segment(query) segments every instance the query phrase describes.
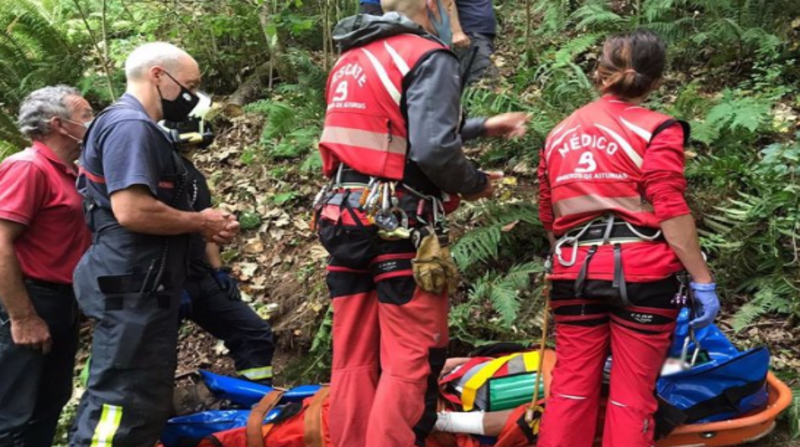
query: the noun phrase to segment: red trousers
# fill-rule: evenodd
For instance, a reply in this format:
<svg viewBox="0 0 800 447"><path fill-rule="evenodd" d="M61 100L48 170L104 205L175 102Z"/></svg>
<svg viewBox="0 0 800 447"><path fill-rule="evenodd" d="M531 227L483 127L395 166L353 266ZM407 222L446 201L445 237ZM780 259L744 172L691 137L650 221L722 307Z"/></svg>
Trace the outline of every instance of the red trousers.
<svg viewBox="0 0 800 447"><path fill-rule="evenodd" d="M674 277L651 283L628 283L628 294L632 305L626 307L618 303L610 281L588 281L581 298L575 298L574 281L554 281L550 298L556 324L556 344L557 358L549 397L542 421L538 447L591 447L595 440L604 363L610 351L613 357L608 404L605 417L602 442L603 447L649 447L654 445L654 414L658 406L654 393L656 381L668 351L678 312L671 302L678 289L678 281Z"/></svg>
<svg viewBox="0 0 800 447"><path fill-rule="evenodd" d="M336 232L331 222L321 222L320 237L332 256L328 269L327 281L333 304L333 362L331 388L330 432L336 447L424 447L426 438L436 422L437 380L445 361L448 338L448 301L446 293L438 295L417 289L410 265L416 251L409 241L388 242L369 236L367 230L353 230L348 233Z"/></svg>

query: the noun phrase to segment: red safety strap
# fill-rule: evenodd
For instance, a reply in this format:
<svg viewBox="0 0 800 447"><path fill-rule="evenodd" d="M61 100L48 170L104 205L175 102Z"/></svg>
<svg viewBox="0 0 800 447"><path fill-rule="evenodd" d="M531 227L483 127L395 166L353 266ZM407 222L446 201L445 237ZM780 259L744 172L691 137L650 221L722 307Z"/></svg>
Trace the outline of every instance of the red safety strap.
<svg viewBox="0 0 800 447"><path fill-rule="evenodd" d="M91 181L95 183L102 184L106 184L105 178L103 176L99 176L92 173L88 171L81 166L78 167L79 174L83 175L89 179Z"/></svg>

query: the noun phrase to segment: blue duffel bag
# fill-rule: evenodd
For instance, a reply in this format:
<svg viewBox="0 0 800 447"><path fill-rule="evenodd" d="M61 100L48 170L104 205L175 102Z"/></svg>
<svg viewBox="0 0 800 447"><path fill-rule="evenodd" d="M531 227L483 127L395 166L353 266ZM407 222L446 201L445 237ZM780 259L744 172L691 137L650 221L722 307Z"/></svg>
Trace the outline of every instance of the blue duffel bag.
<svg viewBox="0 0 800 447"><path fill-rule="evenodd" d="M689 335L689 313L685 308L679 317L673 345L669 357L679 358L687 352L699 351L704 361L684 370L660 377L657 383L657 392L659 400L659 409L656 415L658 435L665 436L680 424L705 423L726 420L765 408L768 402L766 382L771 357L765 347L756 348L742 352L738 351L714 324L695 332L693 339L686 340Z"/></svg>

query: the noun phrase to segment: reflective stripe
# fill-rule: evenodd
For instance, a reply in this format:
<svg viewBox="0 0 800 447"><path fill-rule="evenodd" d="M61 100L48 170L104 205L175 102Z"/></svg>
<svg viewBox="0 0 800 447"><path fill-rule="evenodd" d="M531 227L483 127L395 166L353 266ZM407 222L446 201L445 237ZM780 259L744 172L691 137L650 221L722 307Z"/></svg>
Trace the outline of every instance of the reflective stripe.
<svg viewBox="0 0 800 447"><path fill-rule="evenodd" d="M632 147L625 139L615 132L609 128L605 126L599 124L595 124L595 126L605 131L619 144L622 149L634 163L638 168L641 168L643 162L642 158Z"/></svg>
<svg viewBox="0 0 800 447"><path fill-rule="evenodd" d="M97 447L112 446L114 437L119 427L123 412L123 408L118 406L103 404L101 415L92 438L91 447Z"/></svg>
<svg viewBox="0 0 800 447"><path fill-rule="evenodd" d="M401 98L402 96L400 92L390 79L385 69L380 62L370 51L365 48L361 48L361 49L370 61L384 87L397 105L400 105Z"/></svg>
<svg viewBox="0 0 800 447"><path fill-rule="evenodd" d="M539 353L532 351L528 352L522 354L525 367L525 370L529 372L534 371L538 371L539 365Z"/></svg>
<svg viewBox="0 0 800 447"><path fill-rule="evenodd" d="M255 380L270 379L273 377L273 369L270 365L265 367L261 367L248 369L247 370L237 371L237 374L251 380Z"/></svg>
<svg viewBox="0 0 800 447"><path fill-rule="evenodd" d="M564 398L574 400L585 400L588 398L579 396L575 396L560 394L557 396Z"/></svg>
<svg viewBox="0 0 800 447"><path fill-rule="evenodd" d="M575 127L568 130L551 144L546 155L546 160L550 161L549 160L551 154L556 148L564 139L567 136L579 129L580 125L575 126Z"/></svg>
<svg viewBox="0 0 800 447"><path fill-rule="evenodd" d="M384 41L384 45L387 51L391 57L394 63L403 76L406 76L410 70L406 62L388 42Z"/></svg>
<svg viewBox="0 0 800 447"><path fill-rule="evenodd" d="M621 122L632 131L642 138L648 143L652 138L652 134L644 129L624 119L625 118L620 118Z"/></svg>
<svg viewBox="0 0 800 447"><path fill-rule="evenodd" d="M339 144L350 146L403 155L407 154L407 139L391 134L391 140L389 134L368 131L335 126L326 126L323 131L320 142L322 143Z"/></svg>
<svg viewBox="0 0 800 447"><path fill-rule="evenodd" d="M652 211L652 207L643 203L641 196L621 197L606 197L599 195L589 194L581 196L560 200L554 203L554 208L556 217L562 217L577 214L596 211L616 209L622 209L633 212L648 212Z"/></svg>

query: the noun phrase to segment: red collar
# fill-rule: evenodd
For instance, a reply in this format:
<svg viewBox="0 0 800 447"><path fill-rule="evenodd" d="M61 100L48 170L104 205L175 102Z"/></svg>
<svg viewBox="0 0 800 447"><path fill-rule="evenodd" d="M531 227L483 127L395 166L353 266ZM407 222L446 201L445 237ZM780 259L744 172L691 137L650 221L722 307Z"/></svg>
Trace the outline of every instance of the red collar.
<svg viewBox="0 0 800 447"><path fill-rule="evenodd" d="M67 173L74 176L77 175L77 168L73 166L69 166L64 163L53 150L43 143L39 141L34 141L31 149L39 153L49 160L51 163L55 164L58 168Z"/></svg>

